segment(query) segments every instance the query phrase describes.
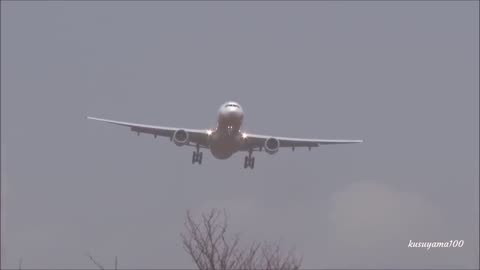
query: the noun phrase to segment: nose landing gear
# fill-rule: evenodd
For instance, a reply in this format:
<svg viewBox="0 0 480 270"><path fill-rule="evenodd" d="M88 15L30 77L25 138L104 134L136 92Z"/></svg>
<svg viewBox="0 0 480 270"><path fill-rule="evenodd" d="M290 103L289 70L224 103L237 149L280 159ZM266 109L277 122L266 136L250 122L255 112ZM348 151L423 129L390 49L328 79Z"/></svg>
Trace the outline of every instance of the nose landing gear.
<svg viewBox="0 0 480 270"><path fill-rule="evenodd" d="M197 143L196 147L196 151L193 152L192 159L192 164L198 163L200 165L202 164L203 154L203 153L199 151L199 146Z"/></svg>
<svg viewBox="0 0 480 270"><path fill-rule="evenodd" d="M233 135L233 126L228 126L227 129L227 133L229 136Z"/></svg>
<svg viewBox="0 0 480 270"><path fill-rule="evenodd" d="M255 161L255 157L252 157L252 151L250 148L249 153L249 155L247 156L245 156L244 164L244 168L250 167L250 169L254 169Z"/></svg>

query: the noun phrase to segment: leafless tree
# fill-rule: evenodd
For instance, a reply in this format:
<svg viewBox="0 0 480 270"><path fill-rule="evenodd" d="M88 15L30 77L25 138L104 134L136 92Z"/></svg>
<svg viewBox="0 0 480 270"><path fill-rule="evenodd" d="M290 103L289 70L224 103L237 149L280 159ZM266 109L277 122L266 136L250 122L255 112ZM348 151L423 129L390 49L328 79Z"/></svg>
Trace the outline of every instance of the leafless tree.
<svg viewBox="0 0 480 270"><path fill-rule="evenodd" d="M101 263L100 263L96 260L95 260L93 256L88 253L85 254L100 270L104 270L105 269ZM117 256L115 256L114 266L114 270L117 270L118 265Z"/></svg>
<svg viewBox="0 0 480 270"><path fill-rule="evenodd" d="M88 253L86 254L85 254L100 270L104 270L104 269L103 265L96 261L93 257L93 256Z"/></svg>
<svg viewBox="0 0 480 270"><path fill-rule="evenodd" d="M240 237L238 233L229 238L227 234L228 220L226 212L217 209L213 209L208 213L201 214L201 220L196 222L189 211L187 211L185 226L187 231L181 234L184 249L190 255L199 270L255 270L259 269L266 270L296 270L300 268L301 263L301 259L295 256L293 249L286 253L282 251L279 244L264 242L262 243L254 242L245 247L240 247Z"/></svg>

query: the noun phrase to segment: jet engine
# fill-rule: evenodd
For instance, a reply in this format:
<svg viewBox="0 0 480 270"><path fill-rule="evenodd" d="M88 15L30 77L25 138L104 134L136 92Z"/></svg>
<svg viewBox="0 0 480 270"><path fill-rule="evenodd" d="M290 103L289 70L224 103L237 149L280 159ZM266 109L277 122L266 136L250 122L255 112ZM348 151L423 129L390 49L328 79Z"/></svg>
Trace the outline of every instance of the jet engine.
<svg viewBox="0 0 480 270"><path fill-rule="evenodd" d="M278 139L271 137L266 140L264 146L266 152L270 154L274 154L274 153L278 152L280 145L280 143Z"/></svg>
<svg viewBox="0 0 480 270"><path fill-rule="evenodd" d="M189 141L189 137L188 132L182 129L179 129L175 131L173 135L173 139L174 143L178 146L181 146L187 144Z"/></svg>

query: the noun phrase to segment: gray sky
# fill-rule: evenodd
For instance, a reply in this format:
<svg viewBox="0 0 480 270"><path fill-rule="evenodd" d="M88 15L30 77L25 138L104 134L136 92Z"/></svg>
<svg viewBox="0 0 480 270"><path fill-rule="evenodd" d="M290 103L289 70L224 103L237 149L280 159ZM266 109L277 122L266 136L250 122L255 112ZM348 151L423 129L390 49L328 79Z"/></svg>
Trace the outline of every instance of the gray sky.
<svg viewBox="0 0 480 270"><path fill-rule="evenodd" d="M211 207L226 208L231 218L231 232L242 232L245 243L255 239L280 240L286 248L293 244L304 256L304 268L471 268L478 267L478 139L479 107L478 2L261 2L98 2L1 2L2 94L1 104L2 220L2 267L13 268L23 256L23 268L95 268L83 254L88 251L106 266L112 267L115 254L122 268L194 268L179 239L187 208L197 213ZM191 166L191 148L175 146L167 140L133 134L126 128L85 120L86 115L151 124L197 128L214 127L219 104L230 99L241 103L245 111L245 129L250 132L283 136L315 137L330 139L365 139L360 145L328 146L313 150L281 151L273 156L258 152L255 170L243 170L243 153L221 162L205 152L203 166ZM407 248L409 241L445 241L465 240L463 248L429 250Z"/></svg>

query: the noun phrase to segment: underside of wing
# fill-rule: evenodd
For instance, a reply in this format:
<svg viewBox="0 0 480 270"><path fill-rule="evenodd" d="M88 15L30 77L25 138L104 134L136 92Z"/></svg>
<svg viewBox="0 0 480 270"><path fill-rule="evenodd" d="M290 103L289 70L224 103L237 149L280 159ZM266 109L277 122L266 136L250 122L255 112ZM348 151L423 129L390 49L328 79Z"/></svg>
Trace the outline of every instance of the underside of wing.
<svg viewBox="0 0 480 270"><path fill-rule="evenodd" d="M141 133L150 134L156 136L168 137L172 140L176 131L185 131L188 135L188 144L192 143L195 144L206 145L208 135L206 130L190 129L179 128L173 127L157 126L126 122L112 120L92 117L87 117L87 119L99 121L128 127L133 131L139 134Z"/></svg>
<svg viewBox="0 0 480 270"><path fill-rule="evenodd" d="M87 119L99 121L128 127L134 132L147 133L160 136L172 136L173 134L178 128L160 126L148 125L133 123L118 121L99 118L91 117L87 117Z"/></svg>
<svg viewBox="0 0 480 270"><path fill-rule="evenodd" d="M315 139L308 139L296 138L278 137L280 138L276 138L280 141L280 147L301 146L315 146L333 144L343 144L360 143L364 141L362 140L337 140Z"/></svg>
<svg viewBox="0 0 480 270"><path fill-rule="evenodd" d="M315 139L299 138L283 137L279 137L262 135L248 134L246 148L254 148L258 147L261 148L269 144L270 142L278 147L317 147L321 145L338 144L345 144L360 143L364 140L345 140L323 139Z"/></svg>

